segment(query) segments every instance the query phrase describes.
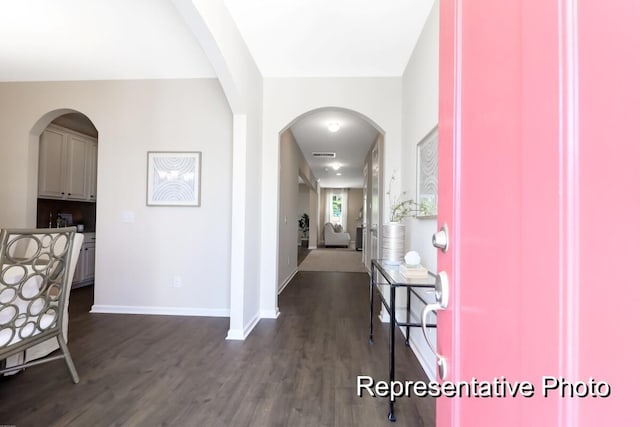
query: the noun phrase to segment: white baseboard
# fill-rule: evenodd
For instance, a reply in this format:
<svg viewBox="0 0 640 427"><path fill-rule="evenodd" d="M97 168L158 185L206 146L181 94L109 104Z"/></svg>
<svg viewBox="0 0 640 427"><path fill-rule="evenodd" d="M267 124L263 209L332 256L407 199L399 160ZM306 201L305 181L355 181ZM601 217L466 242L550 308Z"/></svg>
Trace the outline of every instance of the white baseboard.
<svg viewBox="0 0 640 427"><path fill-rule="evenodd" d="M431 380L437 380L438 378L436 373L435 356L428 347L423 338L424 337L421 328L411 328L409 346L416 357L427 377ZM387 318L386 324L390 321L388 312L386 310L383 305L379 317L382 322L383 316ZM400 327L400 331L403 337L406 339L406 328ZM416 313L412 308L412 318L420 318L420 313ZM420 336L420 339L415 338Z"/></svg>
<svg viewBox="0 0 640 427"><path fill-rule="evenodd" d="M383 323L389 323L390 321L390 317L389 313L383 305L381 308L381 310L378 316L379 320Z"/></svg>
<svg viewBox="0 0 640 427"><path fill-rule="evenodd" d="M436 375L435 367L435 363L429 363L427 356L427 354L432 354L430 350L421 345L418 345L415 339L415 335L412 333L409 343L410 347L416 356L422 368L430 380L438 381L438 377ZM432 357L435 358L434 354Z"/></svg>
<svg viewBox="0 0 640 427"><path fill-rule="evenodd" d="M236 329L229 329L226 340L245 340L258 323L260 319L259 313L256 314L249 323L245 326L244 330Z"/></svg>
<svg viewBox="0 0 640 427"><path fill-rule="evenodd" d="M243 340L246 338L243 331L238 329L229 329L226 338L226 340Z"/></svg>
<svg viewBox="0 0 640 427"><path fill-rule="evenodd" d="M278 294L280 294L290 282L295 275L298 271L298 270L296 267L293 272L288 276L278 290Z"/></svg>
<svg viewBox="0 0 640 427"><path fill-rule="evenodd" d="M119 314L133 314L156 315L189 316L220 317L230 317L230 309L189 308L185 307L139 306L96 305L93 305L90 311L92 313Z"/></svg>
<svg viewBox="0 0 640 427"><path fill-rule="evenodd" d="M260 318L263 319L276 319L279 317L280 313L279 308L274 308L276 309L262 310L260 312Z"/></svg>
<svg viewBox="0 0 640 427"><path fill-rule="evenodd" d="M415 355L423 370L429 379L435 381L437 380L435 363L435 356L426 345L426 343L416 340L416 332L420 337L424 337L420 328L412 328L412 332L410 335L409 346ZM401 327L400 330L406 340L406 328ZM431 358L432 362L429 362L429 357Z"/></svg>

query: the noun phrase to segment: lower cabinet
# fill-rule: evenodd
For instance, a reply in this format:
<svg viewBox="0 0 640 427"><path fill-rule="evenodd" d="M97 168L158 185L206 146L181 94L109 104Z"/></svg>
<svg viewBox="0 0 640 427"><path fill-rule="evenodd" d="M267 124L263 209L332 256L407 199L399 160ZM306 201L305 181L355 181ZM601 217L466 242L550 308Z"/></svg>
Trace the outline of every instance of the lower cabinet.
<svg viewBox="0 0 640 427"><path fill-rule="evenodd" d="M95 270L95 246L96 242L95 233L85 233L85 239L81 248L74 275L72 284L72 288L93 284Z"/></svg>

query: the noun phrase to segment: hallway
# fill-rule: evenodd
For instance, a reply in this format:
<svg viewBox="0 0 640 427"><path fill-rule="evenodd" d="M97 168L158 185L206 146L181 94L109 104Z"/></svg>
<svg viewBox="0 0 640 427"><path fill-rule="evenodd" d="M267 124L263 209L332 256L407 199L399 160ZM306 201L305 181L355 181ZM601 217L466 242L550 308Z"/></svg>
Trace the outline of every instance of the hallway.
<svg viewBox="0 0 640 427"><path fill-rule="evenodd" d="M80 288L72 292L70 307L70 349L80 376L79 385L72 384L62 361L32 367L14 377L0 380L0 423L24 426L146 425L273 426L388 426L386 399L355 396L356 375L369 375L378 380L387 379L388 345L386 329L375 319L375 344L368 345L368 275L360 273L303 272L297 274L280 296L281 316L276 320L262 320L245 342L224 340L229 320L219 318L94 314L87 313L92 299L92 288ZM435 401L431 399L401 398L396 403L397 426L433 426ZM397 339L396 379L427 380L411 351Z"/></svg>

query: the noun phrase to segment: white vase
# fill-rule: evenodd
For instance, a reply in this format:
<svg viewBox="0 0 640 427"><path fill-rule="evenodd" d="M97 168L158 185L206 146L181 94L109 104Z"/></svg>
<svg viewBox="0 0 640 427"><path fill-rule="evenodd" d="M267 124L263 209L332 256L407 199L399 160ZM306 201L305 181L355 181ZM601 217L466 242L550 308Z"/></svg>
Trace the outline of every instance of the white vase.
<svg viewBox="0 0 640 427"><path fill-rule="evenodd" d="M398 222L392 222L383 225L382 248L382 259L386 262L392 264L401 264L404 254L404 247L405 225Z"/></svg>

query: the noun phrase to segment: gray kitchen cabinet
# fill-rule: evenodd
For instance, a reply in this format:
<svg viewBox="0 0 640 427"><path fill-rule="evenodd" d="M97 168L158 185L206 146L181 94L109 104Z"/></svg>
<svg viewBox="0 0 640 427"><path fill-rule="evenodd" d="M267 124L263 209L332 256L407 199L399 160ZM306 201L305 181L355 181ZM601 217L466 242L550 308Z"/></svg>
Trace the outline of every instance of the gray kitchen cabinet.
<svg viewBox="0 0 640 427"><path fill-rule="evenodd" d="M78 287L88 285L93 283L95 272L95 250L96 240L95 233L84 233L85 237L83 244L80 251L73 278L72 287Z"/></svg>
<svg viewBox="0 0 640 427"><path fill-rule="evenodd" d="M39 163L38 194L39 198L85 201L96 201L97 142L95 138L55 125L49 125L42 134L40 140Z"/></svg>

